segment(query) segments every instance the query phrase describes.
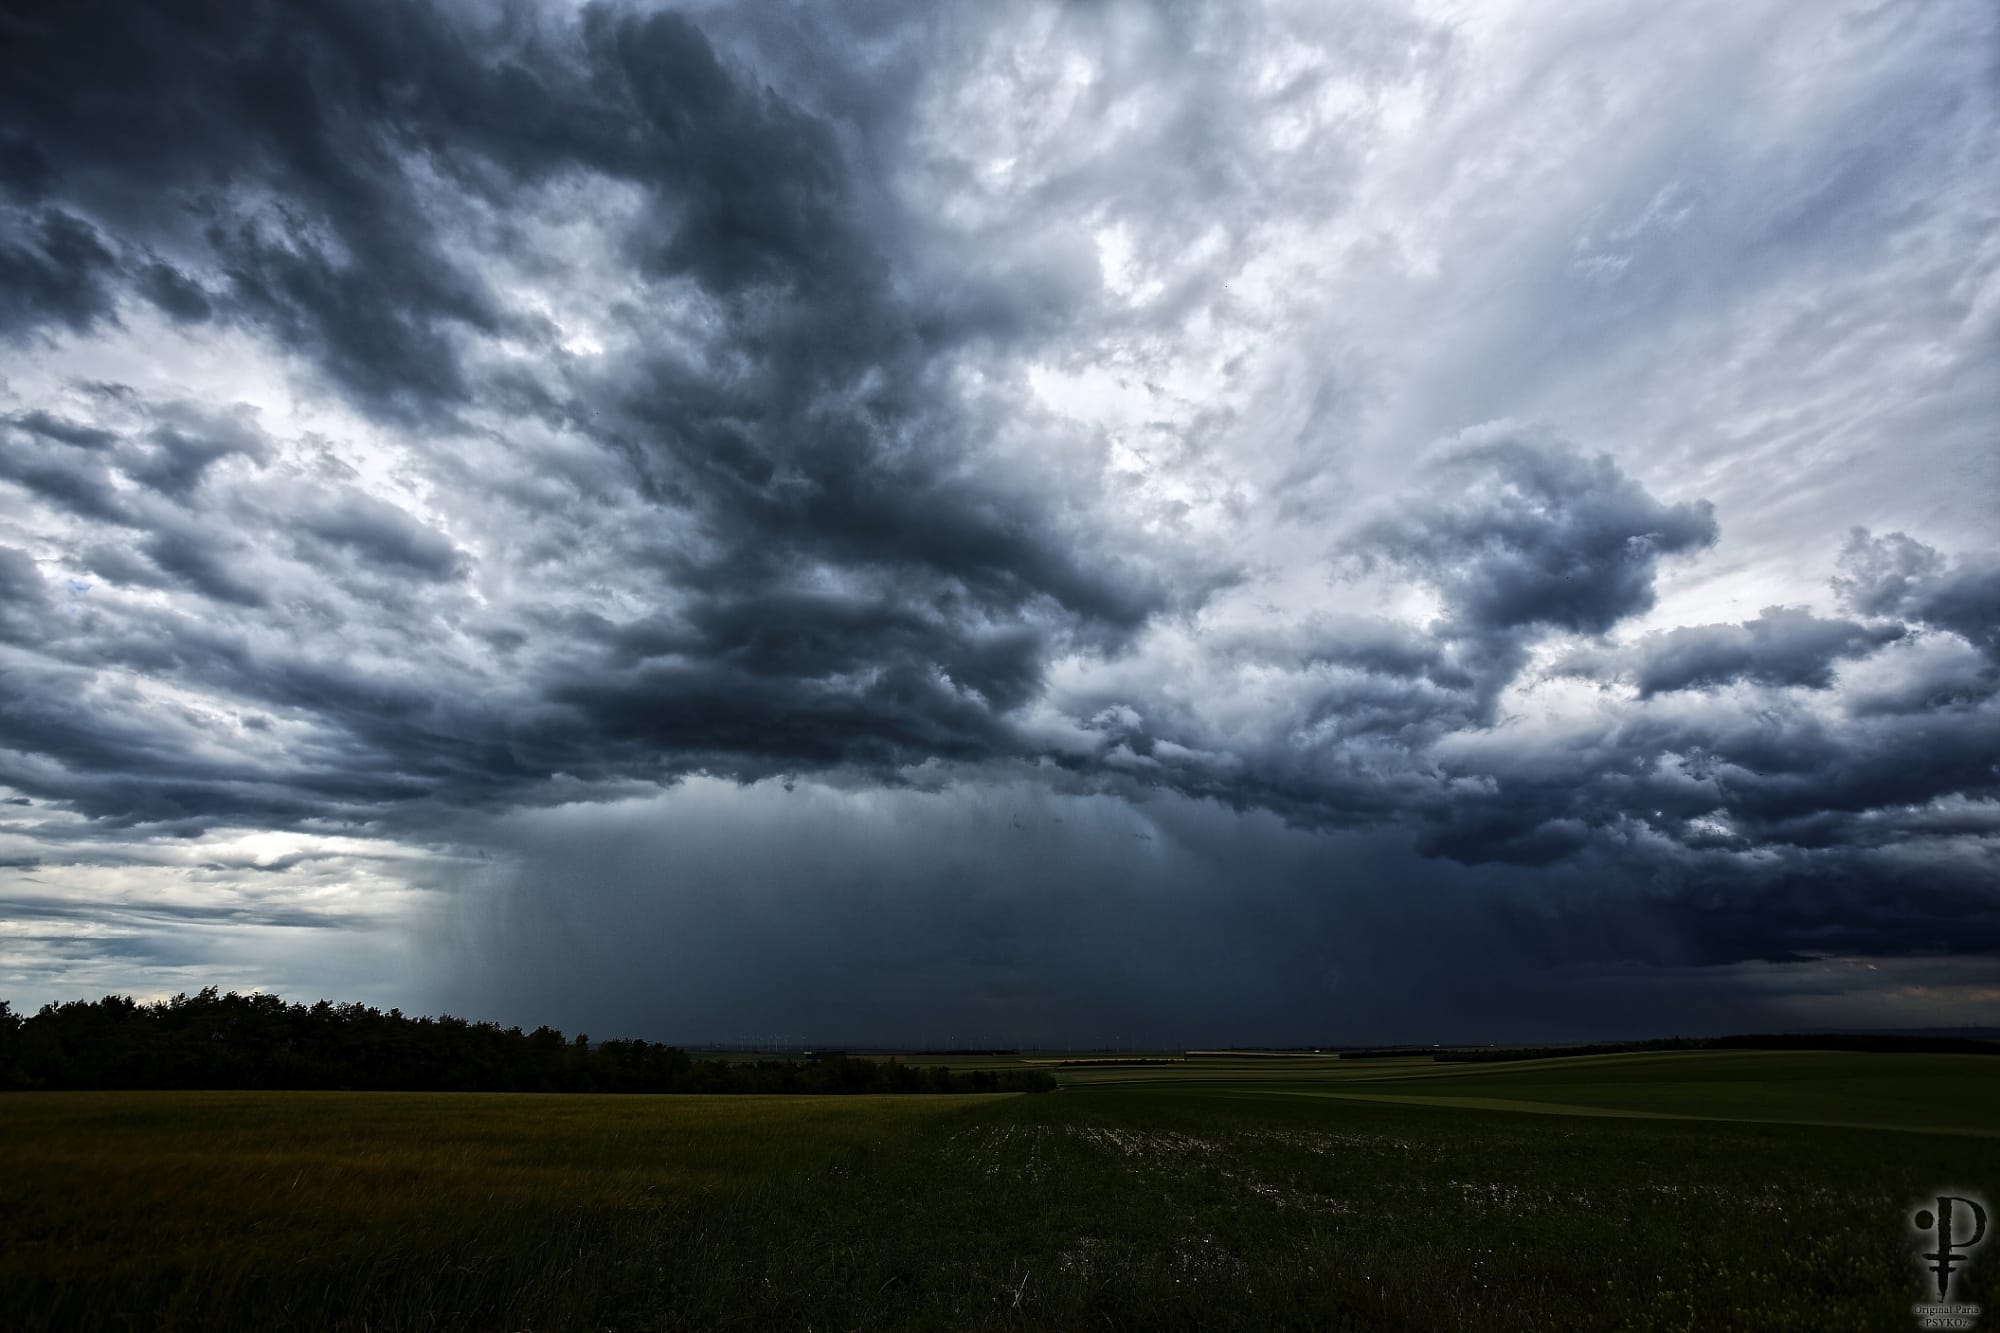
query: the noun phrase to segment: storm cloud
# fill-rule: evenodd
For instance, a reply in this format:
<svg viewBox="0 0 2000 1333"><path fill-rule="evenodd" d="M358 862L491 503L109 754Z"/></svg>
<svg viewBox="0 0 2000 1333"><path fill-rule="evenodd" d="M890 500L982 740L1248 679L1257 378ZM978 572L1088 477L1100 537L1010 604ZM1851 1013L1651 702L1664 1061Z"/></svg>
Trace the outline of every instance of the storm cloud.
<svg viewBox="0 0 2000 1333"><path fill-rule="evenodd" d="M9 14L0 94L0 873L37 881L0 902L32 941L0 978L39 995L100 975L88 939L264 940L229 955L247 985L308 984L273 933L436 954L401 984L441 1004L516 1007L496 978L534 975L550 1007L685 1039L823 1015L846 1038L924 1037L914 1007L978 1039L1310 1033L1444 1033L1456 1011L1545 1036L1593 985L1617 1024L1750 1024L1857 958L1904 970L2000 950L2000 561L1993 546L1993 158L1992 15L1970 3L1900 13L1773 6L1505 20L1425 5L971 9L260 3L31 6ZM732 990L730 967L779 956L795 984ZM1406 977L1465 976L1456 1000L1418 1005ZM642 961L668 937L686 965L663 981Z"/></svg>

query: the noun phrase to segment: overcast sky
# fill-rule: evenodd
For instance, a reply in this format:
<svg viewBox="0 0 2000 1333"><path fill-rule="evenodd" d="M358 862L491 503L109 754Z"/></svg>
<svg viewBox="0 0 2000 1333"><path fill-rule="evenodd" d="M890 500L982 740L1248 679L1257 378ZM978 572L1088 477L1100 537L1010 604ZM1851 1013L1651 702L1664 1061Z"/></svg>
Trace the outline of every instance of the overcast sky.
<svg viewBox="0 0 2000 1333"><path fill-rule="evenodd" d="M2000 1022L2000 13L1989 3L671 5L64 0L0 15L0 995L15 1002L231 986L679 1041L771 1037L910 1043L1375 1042Z"/></svg>

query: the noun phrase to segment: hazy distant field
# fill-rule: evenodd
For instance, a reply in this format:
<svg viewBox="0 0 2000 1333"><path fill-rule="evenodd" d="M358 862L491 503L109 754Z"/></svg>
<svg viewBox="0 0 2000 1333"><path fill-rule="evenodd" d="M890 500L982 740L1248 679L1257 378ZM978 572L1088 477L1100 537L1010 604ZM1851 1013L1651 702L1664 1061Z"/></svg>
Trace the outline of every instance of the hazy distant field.
<svg viewBox="0 0 2000 1333"><path fill-rule="evenodd" d="M2000 1062L1985 1057L1732 1052L1594 1057L1503 1065L1204 1056L1170 1066L1062 1067L1063 1093L1021 1097L755 1098L340 1094L25 1094L0 1097L0 1328L551 1328L1214 1327L1550 1329L1905 1328L1918 1291L1905 1210L1926 1192L1952 1186L2000 1197ZM1959 1298L1993 1305L2000 1248L1981 1253Z"/></svg>

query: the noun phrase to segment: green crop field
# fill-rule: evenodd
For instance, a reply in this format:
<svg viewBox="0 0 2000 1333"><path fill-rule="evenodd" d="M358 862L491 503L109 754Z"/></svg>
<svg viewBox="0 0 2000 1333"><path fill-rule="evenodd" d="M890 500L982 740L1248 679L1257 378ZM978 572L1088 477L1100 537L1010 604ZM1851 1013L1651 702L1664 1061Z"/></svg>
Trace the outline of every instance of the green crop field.
<svg viewBox="0 0 2000 1333"><path fill-rule="evenodd" d="M1065 1088L1044 1096L752 1097L310 1093L26 1093L0 1097L0 1328L21 1329L1311 1328L1316 1329L1898 1329L1922 1293L1907 1212L1940 1188L2000 1201L2000 1062L1989 1057L1732 1051L1584 1057L1476 1065L1303 1056L1195 1055L1168 1065L1052 1065ZM2000 1275L2000 1243L1978 1253L1955 1297L1992 1306ZM1074 1056L968 1057L995 1067Z"/></svg>

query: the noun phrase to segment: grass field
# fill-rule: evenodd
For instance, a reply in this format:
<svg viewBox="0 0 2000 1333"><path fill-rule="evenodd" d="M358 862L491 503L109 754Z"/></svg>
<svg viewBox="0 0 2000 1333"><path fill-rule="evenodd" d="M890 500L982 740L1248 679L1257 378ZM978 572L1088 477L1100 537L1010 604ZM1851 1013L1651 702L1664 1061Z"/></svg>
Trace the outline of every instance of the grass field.
<svg viewBox="0 0 2000 1333"><path fill-rule="evenodd" d="M1906 1211L1942 1187L2000 1198L2000 1061L1973 1056L1694 1052L1465 1065L1304 1057L1197 1056L1169 1066L1061 1066L1064 1091L1046 1096L809 1098L335 1094L21 1094L0 1098L0 1327L11 1329L1294 1328L1335 1329L1907 1329L1920 1291ZM1998 1246L1976 1259L1957 1298L1993 1305Z"/></svg>

